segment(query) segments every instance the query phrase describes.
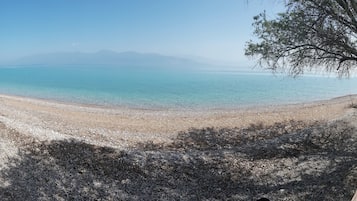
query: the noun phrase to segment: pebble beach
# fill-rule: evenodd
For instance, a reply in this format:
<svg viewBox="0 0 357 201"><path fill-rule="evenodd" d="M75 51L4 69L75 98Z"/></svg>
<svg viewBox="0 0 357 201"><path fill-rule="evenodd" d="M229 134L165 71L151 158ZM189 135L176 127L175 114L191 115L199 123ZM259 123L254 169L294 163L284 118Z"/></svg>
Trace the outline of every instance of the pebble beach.
<svg viewBox="0 0 357 201"><path fill-rule="evenodd" d="M153 109L107 108L97 106L73 104L20 97L0 95L0 120L8 127L41 141L46 140L53 140L71 138L84 141L96 145L106 145L108 146L122 148L134 145L137 143L150 141L159 142L169 142L176 137L177 133L181 131L185 131L191 128L204 128L208 127L225 128L247 127L251 124L262 123L266 125L270 125L277 122L292 120L312 122L322 120L331 120L340 117L348 111L347 105L352 103L356 98L355 96L349 96L337 98L329 100L291 105L273 106L260 107L254 108L204 110L199 111L189 110L157 110Z"/></svg>
<svg viewBox="0 0 357 201"><path fill-rule="evenodd" d="M252 200L262 197L270 197L274 200L307 200L303 198L324 198L324 200L340 200L352 196L357 184L356 146L346 150L346 146L353 146L356 138L356 110L350 106L357 102L357 96L353 95L326 100L300 104L249 108L197 110L153 109L141 109L84 105L4 95L0 95L0 160L0 195L6 200L101 200L170 200L174 199L185 200L200 199L219 200L223 199L240 200ZM349 136L347 141L336 144L323 143L323 137L330 137L341 132ZM340 176L345 186L341 189L342 183L323 181L338 168L342 168L335 176ZM328 182L334 190L328 196L321 197ZM309 187L314 191L321 191L319 196L305 190L310 184L305 177L315 182ZM316 175L322 176L321 187L314 179ZM311 147L307 140L317 140ZM329 136L323 134L331 132Z"/></svg>

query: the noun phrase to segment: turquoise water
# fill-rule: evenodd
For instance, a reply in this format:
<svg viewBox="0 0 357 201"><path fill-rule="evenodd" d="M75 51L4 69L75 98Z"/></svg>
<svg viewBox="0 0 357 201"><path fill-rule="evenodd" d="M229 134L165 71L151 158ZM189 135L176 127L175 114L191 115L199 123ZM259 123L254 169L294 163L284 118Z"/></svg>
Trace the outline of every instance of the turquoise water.
<svg viewBox="0 0 357 201"><path fill-rule="evenodd" d="M177 70L155 70L155 68L128 68L96 67L88 68L83 67L33 67L11 68L0 68L0 93L31 97L100 105L136 107L143 108L223 108L296 103L307 101L319 100L357 93L357 78L343 79L338 79L332 76L328 77L306 76L295 79L285 76L275 76L268 73L251 73L210 71L197 71L185 72Z"/></svg>

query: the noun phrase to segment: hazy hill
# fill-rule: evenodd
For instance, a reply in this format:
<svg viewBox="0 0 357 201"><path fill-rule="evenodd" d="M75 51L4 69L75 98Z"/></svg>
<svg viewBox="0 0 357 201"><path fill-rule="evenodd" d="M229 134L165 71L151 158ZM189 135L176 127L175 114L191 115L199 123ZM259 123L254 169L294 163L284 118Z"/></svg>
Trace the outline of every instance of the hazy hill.
<svg viewBox="0 0 357 201"><path fill-rule="evenodd" d="M7 63L4 65L34 65L47 66L70 65L77 65L96 66L100 65L111 66L116 66L120 67L125 66L160 67L178 67L183 68L187 67L204 68L211 68L215 66L206 64L189 59L150 53L124 52L119 53L112 51L105 50L94 53L70 52L64 52L54 53L35 55L24 57Z"/></svg>

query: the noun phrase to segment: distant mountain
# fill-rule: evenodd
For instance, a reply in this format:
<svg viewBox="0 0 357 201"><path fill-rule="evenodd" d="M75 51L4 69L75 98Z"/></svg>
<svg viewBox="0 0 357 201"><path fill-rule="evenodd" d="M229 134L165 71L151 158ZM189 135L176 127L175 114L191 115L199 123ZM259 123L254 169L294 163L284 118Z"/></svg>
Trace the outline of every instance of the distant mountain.
<svg viewBox="0 0 357 201"><path fill-rule="evenodd" d="M55 66L70 65L76 66L80 65L91 66L96 66L100 65L105 66L132 67L130 66L147 67L160 67L193 68L209 68L213 67L213 65L202 63L189 59L182 58L150 53L126 52L122 52L120 53L108 50L104 50L94 53L70 52L53 53L29 56L7 63L6 65L25 65L48 66Z"/></svg>

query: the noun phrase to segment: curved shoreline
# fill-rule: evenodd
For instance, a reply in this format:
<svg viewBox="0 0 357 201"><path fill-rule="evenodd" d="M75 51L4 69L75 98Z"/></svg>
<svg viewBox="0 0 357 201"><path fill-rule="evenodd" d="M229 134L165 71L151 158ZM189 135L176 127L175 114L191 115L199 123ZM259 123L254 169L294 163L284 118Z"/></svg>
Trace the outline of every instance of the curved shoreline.
<svg viewBox="0 0 357 201"><path fill-rule="evenodd" d="M347 107L351 102L351 98L357 103L357 95L339 97L328 100L297 104L251 108L239 108L232 110L194 110L190 111L184 110L161 110L99 107L90 105L66 103L21 97L4 95L0 95L0 121L10 128L41 141L72 138L97 145L102 145L116 147L129 147L135 144L151 141L159 143L164 143L171 142L179 132L188 130L191 128L203 128L207 127L224 128L246 127L252 124L261 123L265 125L269 125L279 122L292 120L309 122L318 121L327 121L341 117L349 110Z"/></svg>
<svg viewBox="0 0 357 201"><path fill-rule="evenodd" d="M357 94L350 94L339 96L335 96L328 98L320 98L309 100L303 101L281 102L268 103L252 104L241 104L222 106L213 105L208 107L206 106L169 106L159 105L161 106L146 106L144 105L140 106L120 104L106 104L76 101L47 98L31 96L19 95L3 93L0 93L0 98L3 97L34 101L42 102L51 104L67 105L79 107L95 108L111 110L139 111L161 111L184 112L203 112L230 111L241 111L248 110L265 109L267 108L272 109L276 108L306 105L310 105L323 104L330 101L348 99L353 99L357 98Z"/></svg>
<svg viewBox="0 0 357 201"><path fill-rule="evenodd" d="M182 107L135 107L123 105L104 105L98 104L84 103L60 100L35 97L31 97L18 95L6 94L0 93L0 99L3 98L32 102L40 104L46 104L55 106L60 106L60 105L72 107L91 109L115 110L120 111L143 111L166 112L183 112L187 113L192 112L198 113L203 112L221 112L234 111L257 110L272 110L282 108L297 107L310 106L314 106L322 104L337 103L342 101L344 102L353 101L357 101L357 94L349 94L330 98L307 101L292 103L261 104L255 105L241 105L225 107L211 107L207 108L203 107L186 107L188 108Z"/></svg>

